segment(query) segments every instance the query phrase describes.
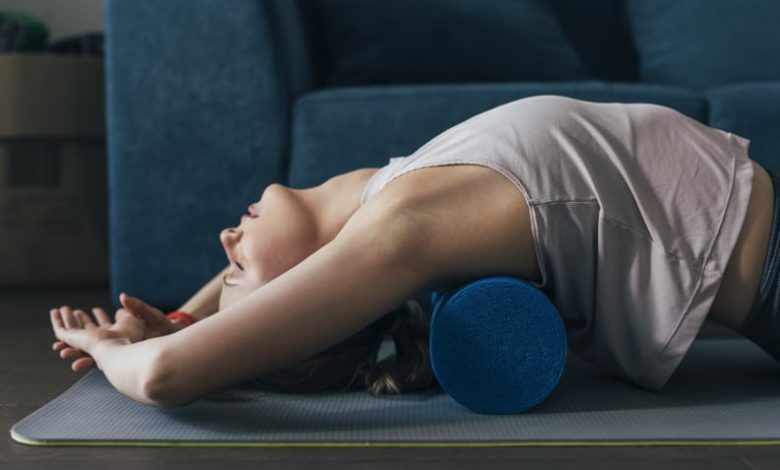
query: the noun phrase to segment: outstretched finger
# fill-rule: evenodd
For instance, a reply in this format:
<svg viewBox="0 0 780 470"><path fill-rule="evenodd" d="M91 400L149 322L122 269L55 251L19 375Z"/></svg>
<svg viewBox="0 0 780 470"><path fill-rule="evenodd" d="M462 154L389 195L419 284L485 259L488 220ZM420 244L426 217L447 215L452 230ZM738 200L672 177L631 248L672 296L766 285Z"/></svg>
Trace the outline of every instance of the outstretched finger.
<svg viewBox="0 0 780 470"><path fill-rule="evenodd" d="M84 311L80 309L76 309L74 312L75 317L79 320L83 328L89 329L97 327L91 317Z"/></svg>
<svg viewBox="0 0 780 470"><path fill-rule="evenodd" d="M92 367L96 366L95 360L91 357L87 357L78 359L71 364L72 371L78 371Z"/></svg>
<svg viewBox="0 0 780 470"><path fill-rule="evenodd" d="M81 328L82 326L78 318L69 306L62 306L59 310L62 319L64 324L65 328Z"/></svg>
<svg viewBox="0 0 780 470"><path fill-rule="evenodd" d="M89 356L89 355L78 349L69 347L62 350L59 355L61 359L76 359Z"/></svg>
<svg viewBox="0 0 780 470"><path fill-rule="evenodd" d="M105 310L99 307L93 307L92 311L96 318L99 326L104 327L108 327L112 326L112 322L110 317Z"/></svg>
<svg viewBox="0 0 780 470"><path fill-rule="evenodd" d="M60 329L64 329L64 326L62 318L60 314L60 309L52 309L50 312L50 319L55 332Z"/></svg>

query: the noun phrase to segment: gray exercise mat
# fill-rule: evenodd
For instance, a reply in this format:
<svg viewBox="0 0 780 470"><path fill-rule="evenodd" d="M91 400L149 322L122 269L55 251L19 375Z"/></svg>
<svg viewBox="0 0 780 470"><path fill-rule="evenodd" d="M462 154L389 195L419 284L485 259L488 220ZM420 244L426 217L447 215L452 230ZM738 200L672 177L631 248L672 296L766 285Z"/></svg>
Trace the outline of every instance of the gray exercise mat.
<svg viewBox="0 0 780 470"><path fill-rule="evenodd" d="M92 369L66 392L15 424L10 432L17 442L34 445L245 446L387 446L570 445L769 444L780 444L780 365L761 349L744 339L698 339L662 393L641 389L580 361L570 354L567 368L557 389L543 403L522 415L482 415L470 412L437 388L414 393L373 398L365 392L296 395L255 391L240 385L223 390L235 401L198 401L183 407L165 409L142 405L115 391L101 371ZM379 356L388 354L387 343Z"/></svg>

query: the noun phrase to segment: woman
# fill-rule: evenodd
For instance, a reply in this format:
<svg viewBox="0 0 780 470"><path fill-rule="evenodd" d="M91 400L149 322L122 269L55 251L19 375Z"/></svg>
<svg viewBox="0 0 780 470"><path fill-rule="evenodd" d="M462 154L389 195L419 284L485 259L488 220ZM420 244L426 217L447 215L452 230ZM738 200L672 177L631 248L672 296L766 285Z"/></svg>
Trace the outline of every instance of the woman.
<svg viewBox="0 0 780 470"><path fill-rule="evenodd" d="M415 390L434 383L427 355L427 311L419 301L427 293L489 275L509 275L530 281L551 298L563 318L570 347L580 357L640 386L660 391L682 359L706 318L747 336L780 360L780 347L773 338L776 255L775 176L747 157L747 139L704 125L668 108L650 104L596 103L549 95L517 100L479 114L443 132L407 157L392 158L383 168L364 168L334 177L319 186L300 190L272 183L237 226L219 234L231 265L181 307L201 320L185 328L171 323L160 311L124 294L114 324L103 309L93 309L97 323L86 313L66 306L50 311L60 356L74 360L73 370L97 365L119 391L141 402L157 406L178 406L225 386L248 380L292 391L337 390L363 386L373 393ZM377 366L373 356L388 328L395 339L398 356Z"/></svg>

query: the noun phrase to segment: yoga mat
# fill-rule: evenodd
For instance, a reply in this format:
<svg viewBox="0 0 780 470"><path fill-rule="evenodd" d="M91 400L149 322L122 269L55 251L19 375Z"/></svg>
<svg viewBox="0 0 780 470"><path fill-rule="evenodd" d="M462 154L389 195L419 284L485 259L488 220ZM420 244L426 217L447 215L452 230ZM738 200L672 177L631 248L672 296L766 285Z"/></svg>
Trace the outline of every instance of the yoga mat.
<svg viewBox="0 0 780 470"><path fill-rule="evenodd" d="M262 392L239 386L222 389L237 401L212 402L200 400L179 408L157 408L137 403L116 391L97 368L92 370L61 395L15 424L10 431L14 441L31 445L110 446L398 446L555 446L578 445L610 446L627 445L780 445L780 365L770 356L746 339L698 339L662 393L642 389L585 363L571 354L559 385L547 399L526 413L514 415L480 415L461 406L438 388L412 393L374 398L364 392L330 393L311 395ZM391 343L384 344L379 357L392 353Z"/></svg>

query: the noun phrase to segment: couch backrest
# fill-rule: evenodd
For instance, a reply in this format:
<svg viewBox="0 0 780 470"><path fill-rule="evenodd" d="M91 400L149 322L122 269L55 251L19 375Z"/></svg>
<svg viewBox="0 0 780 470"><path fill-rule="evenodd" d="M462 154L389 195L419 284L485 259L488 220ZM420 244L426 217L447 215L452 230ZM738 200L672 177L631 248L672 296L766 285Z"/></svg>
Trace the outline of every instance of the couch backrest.
<svg viewBox="0 0 780 470"><path fill-rule="evenodd" d="M637 81L637 63L626 18L625 0L545 0L549 3L564 31L584 64L596 78L614 81Z"/></svg>
<svg viewBox="0 0 780 470"><path fill-rule="evenodd" d="M641 81L679 86L701 90L723 85L756 81L776 81L780 79L780 0L752 0L748 2L729 0L625 0L626 15L639 61L638 73Z"/></svg>
<svg viewBox="0 0 780 470"><path fill-rule="evenodd" d="M780 3L775 0L756 0L749 9L732 0L530 0L552 11L567 39L592 78L610 81L638 81L662 83L699 88L733 82L775 79L778 73L776 44L780 34L775 27L780 16ZM287 38L287 55L292 72L290 79L296 97L308 88L317 88L325 82L333 62L321 18L317 14L318 6L328 2L336 2L342 10L349 2L342 0L265 0L273 2L279 15L279 34ZM497 17L507 4L506 0L500 2L485 1L474 4L490 13L493 5ZM401 17L413 8L407 3L399 4ZM458 0L460 5L469 4L469 0ZM435 3L426 4L428 10L435 7ZM362 12L356 10L356 16L366 13L365 7ZM443 22L452 16L442 15Z"/></svg>
<svg viewBox="0 0 780 470"><path fill-rule="evenodd" d="M596 79L619 81L634 81L637 76L637 65L625 16L625 0L538 0L554 13L564 32L590 74ZM317 3L322 0L273 0L274 9L279 20L279 35L285 42L287 49L284 53L290 63L292 89L300 91L292 95L298 96L308 88L317 88L322 85L333 62L323 30L322 19L318 15ZM484 2L485 8L490 8L490 2Z"/></svg>
<svg viewBox="0 0 780 470"><path fill-rule="evenodd" d="M269 23L275 27L274 36L279 48L275 51L286 75L285 79L288 84L289 96L293 99L303 94L308 90L319 86L319 81L327 67L325 50L320 31L320 27L311 11L311 0L261 0L267 2L268 12L270 19Z"/></svg>

